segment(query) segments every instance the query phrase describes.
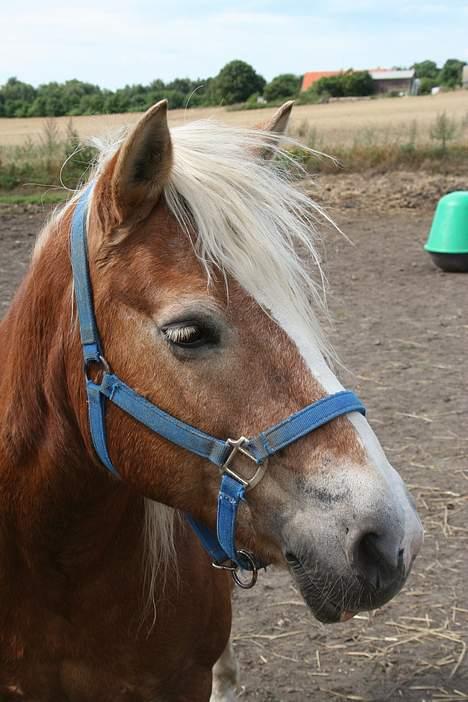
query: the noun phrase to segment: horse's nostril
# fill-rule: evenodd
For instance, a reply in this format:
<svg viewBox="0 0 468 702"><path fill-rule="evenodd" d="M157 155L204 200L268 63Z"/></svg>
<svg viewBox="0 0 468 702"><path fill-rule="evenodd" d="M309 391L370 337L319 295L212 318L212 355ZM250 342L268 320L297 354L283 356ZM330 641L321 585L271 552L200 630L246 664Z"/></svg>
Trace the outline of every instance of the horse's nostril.
<svg viewBox="0 0 468 702"><path fill-rule="evenodd" d="M390 535L382 535L369 532L357 538L353 546L353 564L363 578L377 590L384 589L401 577L403 568L403 551Z"/></svg>

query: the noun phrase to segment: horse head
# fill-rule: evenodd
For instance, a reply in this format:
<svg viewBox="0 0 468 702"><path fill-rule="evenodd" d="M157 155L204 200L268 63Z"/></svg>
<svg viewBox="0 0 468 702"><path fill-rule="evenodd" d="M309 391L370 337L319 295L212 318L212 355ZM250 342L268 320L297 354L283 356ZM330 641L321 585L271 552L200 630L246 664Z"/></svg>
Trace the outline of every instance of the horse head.
<svg viewBox="0 0 468 702"><path fill-rule="evenodd" d="M152 108L96 171L87 216L88 255L95 313L107 361L114 372L142 396L177 419L215 437L253 436L306 406L343 389L326 361L326 346L316 317L321 289L314 276L320 268L313 233L317 212L306 195L290 179L287 163L290 156L277 145L293 106L287 103L262 130L233 129L207 121L169 131L164 101ZM392 468L365 417L355 411L328 422L268 457L262 479L248 491L238 510L236 543L263 562L288 567L315 617L328 622L346 619L357 611L378 607L395 595L405 582L422 540L422 530L413 502L397 472ZM106 420L108 451L122 479L144 497L191 515L208 528L215 529L220 473L207 461L162 438L110 403ZM92 452L82 382L72 383L72 399L88 449ZM240 452L234 457L239 475L252 474L250 457ZM73 338L73 363L79 368L77 328Z"/></svg>

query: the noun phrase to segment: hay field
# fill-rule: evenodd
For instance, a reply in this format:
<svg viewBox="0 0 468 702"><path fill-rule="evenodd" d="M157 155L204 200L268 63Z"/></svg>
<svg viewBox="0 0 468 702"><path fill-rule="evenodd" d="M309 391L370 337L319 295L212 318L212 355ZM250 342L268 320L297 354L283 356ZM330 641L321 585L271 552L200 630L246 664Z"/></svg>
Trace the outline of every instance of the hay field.
<svg viewBox="0 0 468 702"><path fill-rule="evenodd" d="M292 123L293 130L305 124L316 130L319 140L329 145L337 144L344 146L352 144L357 134L367 134L372 141L381 142L396 138L416 124L418 132L418 141L430 140L430 128L438 114L443 112L460 123L468 123L468 90L429 96L379 99L350 102L337 102L319 105L296 106ZM274 108L246 111L229 111L222 107L170 111L169 119L172 126L196 119L213 118L231 124L243 126L252 126L264 121L274 112ZM73 126L82 138L105 134L137 121L141 113L120 114L55 118L59 131L64 135L71 118ZM46 118L22 118L12 119L0 118L0 146L14 146L23 144L29 139L36 143L40 141Z"/></svg>

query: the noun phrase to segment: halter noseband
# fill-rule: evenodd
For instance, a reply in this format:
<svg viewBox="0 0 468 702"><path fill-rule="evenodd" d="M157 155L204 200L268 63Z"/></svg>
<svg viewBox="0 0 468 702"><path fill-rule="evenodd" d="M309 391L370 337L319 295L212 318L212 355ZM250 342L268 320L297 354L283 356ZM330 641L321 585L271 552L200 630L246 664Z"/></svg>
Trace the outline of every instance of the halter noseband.
<svg viewBox="0 0 468 702"><path fill-rule="evenodd" d="M116 477L120 477L109 456L107 445L105 417L106 401L110 401L133 418L165 439L211 462L220 469L221 481L218 497L216 534L188 515L189 522L212 559L215 566L230 570L238 585L250 588L255 582L258 568L262 566L249 551L236 548L235 537L237 513L240 502L245 499L245 493L257 485L266 471L268 458L287 446L337 417L356 411L365 414L365 407L352 391L341 391L309 405L254 437L222 440L200 430L169 414L137 393L112 372L103 354L95 317L88 261L86 220L92 185L82 193L74 211L71 227L71 260L84 363L90 432L95 450L101 462ZM238 474L234 466L235 458L240 452L254 463L252 476L247 478ZM246 584L236 575L239 568L252 571L252 579ZM93 381L89 373L91 366L101 368L100 382Z"/></svg>

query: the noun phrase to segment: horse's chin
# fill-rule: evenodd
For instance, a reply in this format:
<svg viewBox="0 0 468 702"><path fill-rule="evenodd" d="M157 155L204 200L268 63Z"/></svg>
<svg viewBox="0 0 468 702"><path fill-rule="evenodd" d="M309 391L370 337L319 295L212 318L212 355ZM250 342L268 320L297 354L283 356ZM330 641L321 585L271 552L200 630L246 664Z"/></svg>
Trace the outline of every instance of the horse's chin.
<svg viewBox="0 0 468 702"><path fill-rule="evenodd" d="M291 575L298 586L302 596L310 611L318 621L328 624L348 621L358 613L359 609L354 607L350 609L351 603L343 595L341 589L336 589L332 583L325 584L321 578L314 579L310 572L300 559L293 554L288 552L286 558Z"/></svg>

